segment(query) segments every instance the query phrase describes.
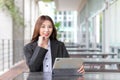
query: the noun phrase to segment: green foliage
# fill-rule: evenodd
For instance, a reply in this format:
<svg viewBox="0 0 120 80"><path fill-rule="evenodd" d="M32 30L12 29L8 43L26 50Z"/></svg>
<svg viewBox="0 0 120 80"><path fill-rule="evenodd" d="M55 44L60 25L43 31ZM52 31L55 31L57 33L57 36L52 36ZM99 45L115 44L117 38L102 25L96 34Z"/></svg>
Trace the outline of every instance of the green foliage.
<svg viewBox="0 0 120 80"><path fill-rule="evenodd" d="M3 0L0 0L0 8L3 7Z"/></svg>
<svg viewBox="0 0 120 80"><path fill-rule="evenodd" d="M3 8L4 7L8 10L16 24L18 25L22 25L23 27L24 23L23 17L21 17L19 9L15 6L14 1L15 0L0 0L0 7Z"/></svg>
<svg viewBox="0 0 120 80"><path fill-rule="evenodd" d="M59 31L61 24L61 22L57 22L54 24L57 30L57 38L59 39L61 36L62 35L58 33L61 31Z"/></svg>
<svg viewBox="0 0 120 80"><path fill-rule="evenodd" d="M41 0L44 2L51 2L53 0Z"/></svg>
<svg viewBox="0 0 120 80"><path fill-rule="evenodd" d="M57 30L58 32L61 25L61 22L57 22L56 21L55 26Z"/></svg>

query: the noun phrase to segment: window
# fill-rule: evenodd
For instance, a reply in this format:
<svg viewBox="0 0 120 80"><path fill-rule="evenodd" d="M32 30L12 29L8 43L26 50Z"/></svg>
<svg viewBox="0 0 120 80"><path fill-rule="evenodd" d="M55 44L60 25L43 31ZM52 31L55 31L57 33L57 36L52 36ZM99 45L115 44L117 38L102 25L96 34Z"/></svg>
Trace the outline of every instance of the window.
<svg viewBox="0 0 120 80"><path fill-rule="evenodd" d="M64 21L64 27L66 27L66 21Z"/></svg>
<svg viewBox="0 0 120 80"><path fill-rule="evenodd" d="M66 11L64 11L64 15L66 15Z"/></svg>
<svg viewBox="0 0 120 80"><path fill-rule="evenodd" d="M61 11L59 11L59 15L61 15Z"/></svg>
<svg viewBox="0 0 120 80"><path fill-rule="evenodd" d="M71 22L69 20L68 25L70 28L71 26Z"/></svg>
<svg viewBox="0 0 120 80"><path fill-rule="evenodd" d="M66 38L66 32L64 35L64 38Z"/></svg>
<svg viewBox="0 0 120 80"><path fill-rule="evenodd" d="M66 20L66 16L64 16L64 20Z"/></svg>
<svg viewBox="0 0 120 80"><path fill-rule="evenodd" d="M57 20L57 17L55 15L55 20Z"/></svg>

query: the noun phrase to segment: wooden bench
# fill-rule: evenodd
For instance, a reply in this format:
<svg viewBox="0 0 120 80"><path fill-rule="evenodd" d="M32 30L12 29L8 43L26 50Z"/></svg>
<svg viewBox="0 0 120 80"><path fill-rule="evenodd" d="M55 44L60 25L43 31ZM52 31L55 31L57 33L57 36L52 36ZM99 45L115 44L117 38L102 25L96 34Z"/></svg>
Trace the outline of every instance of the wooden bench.
<svg viewBox="0 0 120 80"><path fill-rule="evenodd" d="M21 61L13 67L10 69L8 69L10 70L4 73L4 74L0 76L0 80L13 80L13 78L14 78L23 72L29 71L29 70L24 60L22 61Z"/></svg>

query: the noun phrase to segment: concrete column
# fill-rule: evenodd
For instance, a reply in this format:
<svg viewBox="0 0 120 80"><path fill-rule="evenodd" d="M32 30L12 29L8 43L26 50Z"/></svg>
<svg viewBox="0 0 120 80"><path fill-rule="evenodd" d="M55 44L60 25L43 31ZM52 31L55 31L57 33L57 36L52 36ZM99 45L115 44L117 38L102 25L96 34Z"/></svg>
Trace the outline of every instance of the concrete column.
<svg viewBox="0 0 120 80"><path fill-rule="evenodd" d="M19 61L23 59L23 53L24 39L24 25L22 25L18 24L14 19L13 22L13 64L14 64ZM18 8L20 12L20 16L24 18L24 0L14 0L14 3Z"/></svg>
<svg viewBox="0 0 120 80"><path fill-rule="evenodd" d="M110 20L106 20L110 18L107 18L111 16L108 15L109 11L110 10L105 10L103 13L105 17L104 16L103 23L104 21L102 31L103 31L102 38L102 52L107 53L109 52L109 43L110 39L109 36L110 36L109 33L110 35L109 28L109 24L106 24L111 22L108 21ZM107 23L105 22L107 21Z"/></svg>
<svg viewBox="0 0 120 80"><path fill-rule="evenodd" d="M89 27L88 23L89 25L88 21L87 19L86 24L86 47L88 50L89 46L90 40L89 42L90 36L89 31Z"/></svg>

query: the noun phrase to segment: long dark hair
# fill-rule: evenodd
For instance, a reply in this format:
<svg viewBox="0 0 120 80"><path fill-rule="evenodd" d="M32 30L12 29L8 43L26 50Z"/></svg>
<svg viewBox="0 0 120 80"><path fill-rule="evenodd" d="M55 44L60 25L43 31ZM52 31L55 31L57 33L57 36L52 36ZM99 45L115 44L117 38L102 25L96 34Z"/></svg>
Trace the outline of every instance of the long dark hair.
<svg viewBox="0 0 120 80"><path fill-rule="evenodd" d="M39 17L36 22L33 34L31 42L37 41L40 35L39 33L41 33L39 31L42 24L45 20L49 20L51 22L53 29L52 34L50 36L50 40L57 40L56 36L57 38L57 31L55 27L52 19L51 18L51 17L44 15L43 15Z"/></svg>

